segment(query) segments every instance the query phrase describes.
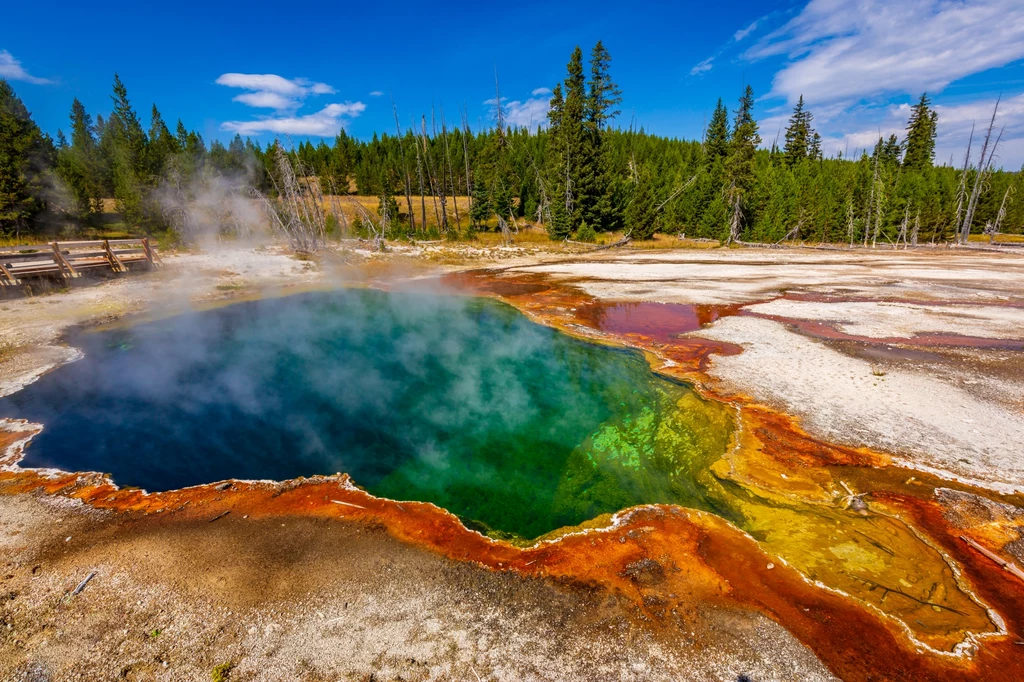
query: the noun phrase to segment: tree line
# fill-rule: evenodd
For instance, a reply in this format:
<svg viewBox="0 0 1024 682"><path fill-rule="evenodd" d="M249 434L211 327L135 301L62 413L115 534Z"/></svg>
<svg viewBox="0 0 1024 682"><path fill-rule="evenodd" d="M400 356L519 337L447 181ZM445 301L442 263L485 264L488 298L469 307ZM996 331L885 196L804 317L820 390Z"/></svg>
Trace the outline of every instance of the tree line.
<svg viewBox="0 0 1024 682"><path fill-rule="evenodd" d="M115 74L109 115L92 117L77 98L71 103L67 135L62 128L54 139L40 130L8 82L0 80L0 234L15 235L97 225L110 218L110 199L125 227L150 233L168 229L186 233L195 204L211 193L245 199L258 197L267 205L306 194L318 198L352 194L379 196L377 215L339 226L327 207L326 224L358 230L377 220L380 235L469 237L482 228L508 231L526 222L543 225L553 240L593 241L600 232L624 231L639 240L657 232L740 242L817 241L872 245L964 240L969 233L1020 232L1024 226L1024 174L994 168L1000 136L994 133L995 112L985 135L973 136L962 165L934 165L937 114L924 94L912 109L903 140L893 134L852 158L826 155L801 95L781 139L764 145L753 111L754 93L747 85L732 111L719 99L701 141L654 136L641 129L614 127L623 95L611 76L609 51L598 41L586 62L579 47L571 54L564 79L553 86L546 127L508 127L496 82L494 127L472 132L463 113L458 123L434 112L403 129L395 112L395 129L361 141L341 130L333 140L261 143L237 135L227 143L205 139L178 120L173 132L153 104L147 127ZM453 200L457 196L470 196L468 211Z"/></svg>

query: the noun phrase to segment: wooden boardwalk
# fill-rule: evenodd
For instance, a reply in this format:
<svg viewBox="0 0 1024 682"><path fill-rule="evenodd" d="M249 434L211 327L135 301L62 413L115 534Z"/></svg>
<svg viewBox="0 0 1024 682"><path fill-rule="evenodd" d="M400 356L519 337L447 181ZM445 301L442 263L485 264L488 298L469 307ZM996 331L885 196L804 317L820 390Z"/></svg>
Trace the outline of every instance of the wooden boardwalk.
<svg viewBox="0 0 1024 682"><path fill-rule="evenodd" d="M53 242L46 244L6 247L0 247L0 286L17 286L32 278L47 277L57 277L67 280L80 277L84 272L100 270L126 274L132 266L155 267L161 263L155 248L151 246L147 238L106 240Z"/></svg>

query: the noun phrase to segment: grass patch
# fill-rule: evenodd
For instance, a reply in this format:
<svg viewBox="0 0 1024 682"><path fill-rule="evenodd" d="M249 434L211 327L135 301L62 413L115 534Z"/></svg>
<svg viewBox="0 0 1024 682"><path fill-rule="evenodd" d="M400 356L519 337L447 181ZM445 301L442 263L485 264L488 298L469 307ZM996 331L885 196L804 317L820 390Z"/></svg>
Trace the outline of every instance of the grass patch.
<svg viewBox="0 0 1024 682"><path fill-rule="evenodd" d="M214 667L211 672L211 678L212 682L229 682L231 673L235 666L235 662L225 662Z"/></svg>

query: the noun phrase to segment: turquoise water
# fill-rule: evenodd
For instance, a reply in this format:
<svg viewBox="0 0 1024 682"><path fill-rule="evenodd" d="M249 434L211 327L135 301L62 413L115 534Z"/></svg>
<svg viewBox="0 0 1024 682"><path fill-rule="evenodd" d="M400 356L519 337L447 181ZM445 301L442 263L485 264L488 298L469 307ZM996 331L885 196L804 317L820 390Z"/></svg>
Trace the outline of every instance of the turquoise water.
<svg viewBox="0 0 1024 682"><path fill-rule="evenodd" d="M429 501L447 508L481 531L530 538L638 503L667 501L709 509L707 463L723 453L732 430L732 416L723 406L701 400L688 387L654 376L640 355L585 343L534 323L509 306L488 299L365 290L341 290L246 302L110 331L84 333L74 340L86 358L58 369L22 391L0 401L0 415L44 422L45 430L28 446L24 465L109 472L117 483L159 491L231 478L276 480L344 471L371 493L396 499Z"/></svg>

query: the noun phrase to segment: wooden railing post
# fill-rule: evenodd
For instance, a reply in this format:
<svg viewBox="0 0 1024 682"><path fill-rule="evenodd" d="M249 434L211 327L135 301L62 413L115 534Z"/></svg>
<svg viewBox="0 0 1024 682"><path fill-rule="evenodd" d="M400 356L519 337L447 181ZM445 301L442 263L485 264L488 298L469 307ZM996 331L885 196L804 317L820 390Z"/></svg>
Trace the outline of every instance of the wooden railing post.
<svg viewBox="0 0 1024 682"><path fill-rule="evenodd" d="M65 278L65 279L77 277L79 276L78 272L74 269L60 251L58 242L54 241L52 244L54 259L58 266L61 276ZM65 274L65 269L67 270L67 274Z"/></svg>
<svg viewBox="0 0 1024 682"><path fill-rule="evenodd" d="M103 240L103 245L112 269L115 272L127 272L127 269L124 264L114 252L110 246L109 240Z"/></svg>

